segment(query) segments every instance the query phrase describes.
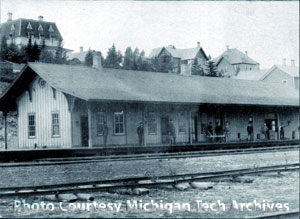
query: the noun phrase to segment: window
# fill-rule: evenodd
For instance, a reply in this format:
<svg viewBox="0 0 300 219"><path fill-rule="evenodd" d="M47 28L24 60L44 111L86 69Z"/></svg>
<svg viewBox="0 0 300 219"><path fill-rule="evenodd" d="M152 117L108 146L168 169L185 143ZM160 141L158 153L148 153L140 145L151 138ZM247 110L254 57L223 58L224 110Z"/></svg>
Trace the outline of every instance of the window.
<svg viewBox="0 0 300 219"><path fill-rule="evenodd" d="M186 116L184 112L180 112L182 113L179 113L178 122L178 129L179 133L186 133Z"/></svg>
<svg viewBox="0 0 300 219"><path fill-rule="evenodd" d="M54 32L52 25L50 25L49 30L49 32Z"/></svg>
<svg viewBox="0 0 300 219"><path fill-rule="evenodd" d="M14 31L15 29L15 25L13 23L11 26L11 31Z"/></svg>
<svg viewBox="0 0 300 219"><path fill-rule="evenodd" d="M28 114L28 137L31 138L35 138L36 136L36 129L35 118L35 114Z"/></svg>
<svg viewBox="0 0 300 219"><path fill-rule="evenodd" d="M28 23L27 28L27 29L31 29L32 31L32 27L30 23Z"/></svg>
<svg viewBox="0 0 300 219"><path fill-rule="evenodd" d="M114 115L114 134L117 135L123 135L125 134L124 125L124 112L122 111L120 112L115 112Z"/></svg>
<svg viewBox="0 0 300 219"><path fill-rule="evenodd" d="M52 113L52 137L56 137L60 136L60 132L59 119L59 113Z"/></svg>
<svg viewBox="0 0 300 219"><path fill-rule="evenodd" d="M41 24L39 24L38 30L41 31L43 31L43 28Z"/></svg>
<svg viewBox="0 0 300 219"><path fill-rule="evenodd" d="M103 135L104 131L105 114L104 112L97 112L96 118L97 126L97 135Z"/></svg>
<svg viewBox="0 0 300 219"><path fill-rule="evenodd" d="M157 134L157 127L156 116L155 112L149 112L148 121L148 134Z"/></svg>

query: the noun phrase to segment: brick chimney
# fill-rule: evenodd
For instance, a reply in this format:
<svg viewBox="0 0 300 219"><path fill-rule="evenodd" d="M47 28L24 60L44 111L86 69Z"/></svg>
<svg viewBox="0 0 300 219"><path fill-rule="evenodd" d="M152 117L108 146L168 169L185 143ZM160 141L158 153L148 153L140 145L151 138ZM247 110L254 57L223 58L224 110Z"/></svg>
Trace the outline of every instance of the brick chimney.
<svg viewBox="0 0 300 219"><path fill-rule="evenodd" d="M43 16L38 16L38 21L42 22L43 20Z"/></svg>
<svg viewBox="0 0 300 219"><path fill-rule="evenodd" d="M83 52L83 46L80 46L80 52Z"/></svg>
<svg viewBox="0 0 300 219"><path fill-rule="evenodd" d="M102 69L101 54L100 52L93 52L93 65L92 67L98 70L101 70Z"/></svg>
<svg viewBox="0 0 300 219"><path fill-rule="evenodd" d="M197 45L197 47L200 48L200 42L198 40Z"/></svg>
<svg viewBox="0 0 300 219"><path fill-rule="evenodd" d="M295 67L295 60L293 58L291 61L291 66L294 67Z"/></svg>
<svg viewBox="0 0 300 219"><path fill-rule="evenodd" d="M7 15L7 21L12 21L12 15L14 15L10 12L8 12Z"/></svg>
<svg viewBox="0 0 300 219"><path fill-rule="evenodd" d="M246 49L245 53L247 57L248 55L248 53Z"/></svg>
<svg viewBox="0 0 300 219"><path fill-rule="evenodd" d="M226 45L227 50L229 50L229 45Z"/></svg>
<svg viewBox="0 0 300 219"><path fill-rule="evenodd" d="M285 66L286 66L286 58L283 58L282 61L282 65Z"/></svg>

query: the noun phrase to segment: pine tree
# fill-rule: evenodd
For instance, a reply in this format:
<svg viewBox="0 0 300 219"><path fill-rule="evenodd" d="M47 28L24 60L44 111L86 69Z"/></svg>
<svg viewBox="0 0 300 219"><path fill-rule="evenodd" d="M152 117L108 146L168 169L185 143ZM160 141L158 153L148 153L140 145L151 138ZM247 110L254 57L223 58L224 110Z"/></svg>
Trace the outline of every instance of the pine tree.
<svg viewBox="0 0 300 219"><path fill-rule="evenodd" d="M85 65L91 67L93 66L93 55L91 50L89 48L89 50L85 57Z"/></svg>
<svg viewBox="0 0 300 219"><path fill-rule="evenodd" d="M204 71L202 67L201 66L200 64L199 66L198 60L199 59L195 58L192 64L191 73L193 75L198 75L202 76L204 75Z"/></svg>
<svg viewBox="0 0 300 219"><path fill-rule="evenodd" d="M174 68L174 64L171 56L167 54L164 54L158 57L154 57L156 58L152 59L153 69L154 70L158 72L163 72L165 73L172 72Z"/></svg>
<svg viewBox="0 0 300 219"><path fill-rule="evenodd" d="M105 60L104 61L104 67L108 68L112 68L119 69L121 67L122 59L122 55L120 51L117 52L114 43L111 48L108 49L107 55Z"/></svg>
<svg viewBox="0 0 300 219"><path fill-rule="evenodd" d="M35 41L33 48L32 46L32 52L31 57L33 62L35 61L39 61L40 53L41 52L39 47Z"/></svg>
<svg viewBox="0 0 300 219"><path fill-rule="evenodd" d="M221 77L221 75L220 75L216 66L216 65L212 59L210 60L209 60L206 66L207 66L207 71L205 75L205 76L216 77Z"/></svg>
<svg viewBox="0 0 300 219"><path fill-rule="evenodd" d="M61 42L60 40L58 47L56 49L54 59L54 63L57 64L66 64L67 62L66 50L64 50L61 44Z"/></svg>
<svg viewBox="0 0 300 219"><path fill-rule="evenodd" d="M123 68L127 70L132 70L133 68L133 55L131 47L127 47L126 51L125 52L124 57Z"/></svg>
<svg viewBox="0 0 300 219"><path fill-rule="evenodd" d="M33 51L32 45L32 41L30 36L28 42L26 49L25 50L25 55L24 60L25 58L26 62L30 62L34 61L32 59L32 49Z"/></svg>
<svg viewBox="0 0 300 219"><path fill-rule="evenodd" d="M0 55L2 60L6 60L7 58L8 47L7 43L7 39L4 35L1 40Z"/></svg>

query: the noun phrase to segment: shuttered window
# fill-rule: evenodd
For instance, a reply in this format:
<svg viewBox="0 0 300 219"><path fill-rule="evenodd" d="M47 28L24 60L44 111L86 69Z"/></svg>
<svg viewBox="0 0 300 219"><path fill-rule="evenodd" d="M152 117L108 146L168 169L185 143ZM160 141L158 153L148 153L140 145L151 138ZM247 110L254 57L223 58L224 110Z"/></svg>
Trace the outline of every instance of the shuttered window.
<svg viewBox="0 0 300 219"><path fill-rule="evenodd" d="M35 114L28 114L28 137L31 138L35 138L36 136L36 127Z"/></svg>
<svg viewBox="0 0 300 219"><path fill-rule="evenodd" d="M58 137L60 136L60 132L59 119L59 113L52 113L52 137Z"/></svg>
<svg viewBox="0 0 300 219"><path fill-rule="evenodd" d="M124 112L122 111L120 112L115 112L114 115L114 134L117 135L123 135L125 134L124 117Z"/></svg>

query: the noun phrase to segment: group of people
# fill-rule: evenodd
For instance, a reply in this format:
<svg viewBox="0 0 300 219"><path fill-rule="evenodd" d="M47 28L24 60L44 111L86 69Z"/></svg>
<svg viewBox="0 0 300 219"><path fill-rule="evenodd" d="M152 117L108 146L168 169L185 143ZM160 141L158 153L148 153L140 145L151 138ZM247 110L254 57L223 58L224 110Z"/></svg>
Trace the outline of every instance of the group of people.
<svg viewBox="0 0 300 219"><path fill-rule="evenodd" d="M265 139L268 140L270 140L270 134L271 130L268 127L266 123L265 122L261 129L261 133L263 134ZM247 128L247 131L248 135L247 140L253 140L253 125L252 121L249 121ZM281 121L281 124L279 128L279 136L280 140L284 140L285 139L284 130L285 127Z"/></svg>
<svg viewBox="0 0 300 219"><path fill-rule="evenodd" d="M216 141L219 142L223 139L219 136L225 136L225 141L228 142L229 140L230 135L230 131L229 122L227 121L226 120L224 130L222 127L220 123L221 122L216 122L216 125L214 129L211 121L208 125L207 128L207 135L210 136L216 135ZM174 125L172 120L171 119L167 127L168 139L168 141L170 145L174 145L176 142L176 134ZM142 146L144 145L144 127L143 122L140 122L140 123L137 129L137 133L138 137L139 145ZM254 138L253 122L249 120L247 127L247 134L248 132L247 140L251 142ZM261 133L264 135L265 139L270 140L270 131L266 123L265 122L261 129ZM104 122L103 127L103 145L107 145L108 128L107 124L108 123ZM284 135L284 129L285 127L281 121L281 126L279 127L280 139L280 140L284 140L285 136ZM212 141L211 137L209 141Z"/></svg>
<svg viewBox="0 0 300 219"><path fill-rule="evenodd" d="M224 135L225 137L225 142L229 142L230 132L229 122L227 121L226 120L224 130L222 127L220 123L221 122L216 122L216 125L214 129L212 123L213 122L209 122L208 126L207 127L207 135L210 136L216 135L216 141L219 142L222 140L222 137L218 137ZM210 140L211 141L212 141L211 137Z"/></svg>

